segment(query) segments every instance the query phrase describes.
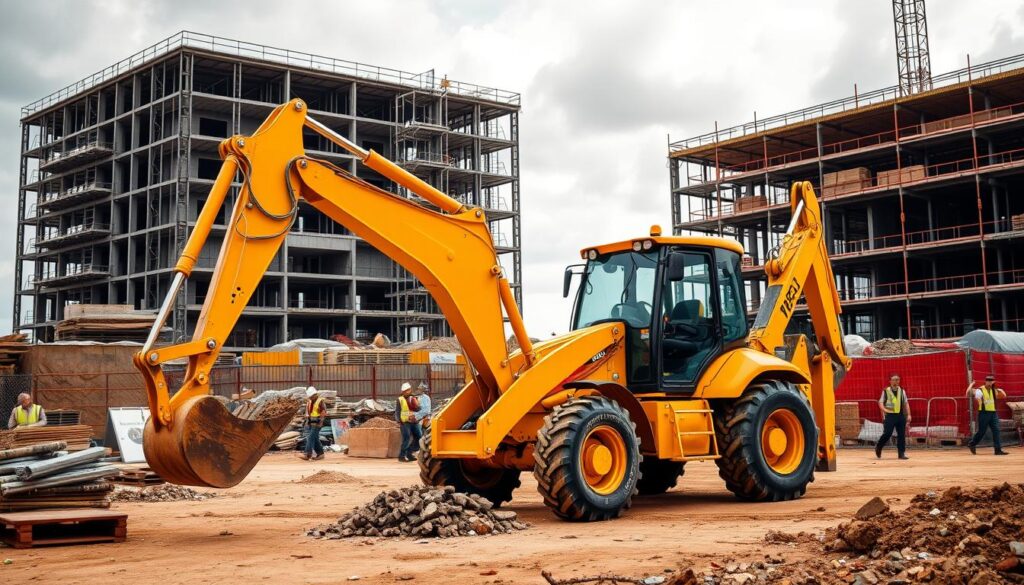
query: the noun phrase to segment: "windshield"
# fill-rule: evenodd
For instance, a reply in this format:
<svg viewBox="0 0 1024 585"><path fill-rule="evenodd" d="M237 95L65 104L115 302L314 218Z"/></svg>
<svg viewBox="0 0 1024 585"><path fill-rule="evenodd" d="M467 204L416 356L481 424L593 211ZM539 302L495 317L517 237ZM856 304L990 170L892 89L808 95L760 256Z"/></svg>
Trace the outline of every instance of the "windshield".
<svg viewBox="0 0 1024 585"><path fill-rule="evenodd" d="M633 327L641 328L651 326L652 307L656 277L658 253L653 251L644 253L634 252L621 252L607 255L588 262L584 274L575 323L575 329L589 326L600 321L621 320Z"/></svg>

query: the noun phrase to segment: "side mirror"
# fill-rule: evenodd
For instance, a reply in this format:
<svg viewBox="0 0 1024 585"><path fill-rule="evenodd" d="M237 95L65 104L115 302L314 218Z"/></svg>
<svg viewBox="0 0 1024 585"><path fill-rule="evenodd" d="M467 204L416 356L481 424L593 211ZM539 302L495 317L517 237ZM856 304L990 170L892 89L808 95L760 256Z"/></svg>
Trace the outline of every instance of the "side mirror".
<svg viewBox="0 0 1024 585"><path fill-rule="evenodd" d="M565 268L563 279L563 289L562 294L563 298L567 298L569 294L573 274L572 269L572 265Z"/></svg>
<svg viewBox="0 0 1024 585"><path fill-rule="evenodd" d="M686 260L684 254L679 252L674 252L668 255L667 275L667 280L671 282L681 281L685 275Z"/></svg>

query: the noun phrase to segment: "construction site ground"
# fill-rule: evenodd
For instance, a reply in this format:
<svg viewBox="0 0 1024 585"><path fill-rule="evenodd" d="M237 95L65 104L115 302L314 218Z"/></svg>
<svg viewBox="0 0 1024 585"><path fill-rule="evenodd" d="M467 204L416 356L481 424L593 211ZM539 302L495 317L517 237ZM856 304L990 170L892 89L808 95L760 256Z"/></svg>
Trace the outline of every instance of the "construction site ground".
<svg viewBox="0 0 1024 585"><path fill-rule="evenodd" d="M878 461L870 449L844 449L840 453L838 473L819 473L803 499L780 503L741 503L726 491L712 462L689 464L679 486L665 495L634 499L634 507L617 521L581 525L557 520L543 505L531 474L523 473L523 484L509 508L532 527L513 534L426 540L370 538L316 540L303 535L313 525L330 522L384 490L419 483L416 463L354 458L330 453L325 461L305 462L288 453L268 454L243 483L210 500L148 503L114 503L114 509L129 513L127 543L20 550L0 548L0 557L13 561L0 566L0 582L76 584L217 583L273 584L358 582L377 583L543 583L542 569L561 579L610 572L629 576L668 575L665 569L704 568L713 563L757 561L769 554L795 563L808 553L784 544L765 544L763 537L769 530L818 532L847 520L871 497L880 496L898 510L908 505L914 494L954 487L985 487L1024 479L1024 449L1013 449L1010 457L993 457L989 447L975 456L963 449L910 450L910 461L898 461L891 449ZM296 480L322 470L343 472L357 481L335 473L337 483L301 483Z"/></svg>

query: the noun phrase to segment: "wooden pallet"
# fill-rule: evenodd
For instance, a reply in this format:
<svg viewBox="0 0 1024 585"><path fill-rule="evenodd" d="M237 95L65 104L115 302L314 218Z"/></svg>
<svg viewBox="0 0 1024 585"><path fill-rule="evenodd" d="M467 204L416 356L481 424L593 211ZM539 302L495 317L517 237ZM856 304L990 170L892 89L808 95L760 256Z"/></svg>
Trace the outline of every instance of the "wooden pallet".
<svg viewBox="0 0 1024 585"><path fill-rule="evenodd" d="M941 437L929 437L926 443L930 446L962 446L965 444L963 440L959 438Z"/></svg>
<svg viewBox="0 0 1024 585"><path fill-rule="evenodd" d="M41 546L106 542L123 542L127 535L127 514L105 510L87 509L77 509L73 510L61 509L6 513L0 514L0 541L14 548L20 549Z"/></svg>
<svg viewBox="0 0 1024 585"><path fill-rule="evenodd" d="M122 469L119 476L112 478L112 481L119 484L137 487L144 487L166 483L164 479L151 469L147 467L146 468L130 469Z"/></svg>

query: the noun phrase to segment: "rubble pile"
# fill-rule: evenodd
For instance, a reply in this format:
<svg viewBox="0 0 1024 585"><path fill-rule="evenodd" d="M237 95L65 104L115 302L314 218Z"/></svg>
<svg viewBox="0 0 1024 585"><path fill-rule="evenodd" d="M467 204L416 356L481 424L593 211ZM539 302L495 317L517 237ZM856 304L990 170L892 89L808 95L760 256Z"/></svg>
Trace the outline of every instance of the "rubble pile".
<svg viewBox="0 0 1024 585"><path fill-rule="evenodd" d="M118 487L111 496L111 501L118 502L167 502L190 501L200 501L215 497L217 494L206 492L199 492L187 487L169 484L142 488Z"/></svg>
<svg viewBox="0 0 1024 585"><path fill-rule="evenodd" d="M275 395L261 399L245 400L238 403L232 414L238 418L248 420L269 420L287 413L297 414L302 403L302 399L286 395Z"/></svg>
<svg viewBox="0 0 1024 585"><path fill-rule="evenodd" d="M358 426L358 428L397 428L400 426L398 422L392 419L383 417L373 417Z"/></svg>
<svg viewBox="0 0 1024 585"><path fill-rule="evenodd" d="M526 529L527 525L517 520L517 514L512 511L493 510L491 502L478 495L458 493L450 486L440 488L425 486L414 486L380 493L371 503L355 509L340 518L337 523L313 528L307 531L307 535L319 538L334 539L353 537L445 537L484 535L495 533L506 533Z"/></svg>
<svg viewBox="0 0 1024 585"><path fill-rule="evenodd" d="M888 355L892 356L909 354L921 351L920 349L915 347L911 341L903 339L882 338L876 341L871 344L871 355L884 356Z"/></svg>
<svg viewBox="0 0 1024 585"><path fill-rule="evenodd" d="M361 480L355 477L339 471L321 470L313 474L301 478L295 483L312 484L328 484L351 483L357 483Z"/></svg>

